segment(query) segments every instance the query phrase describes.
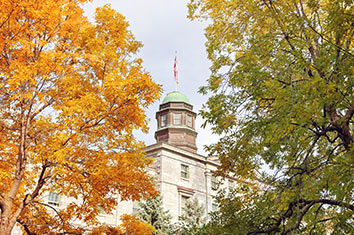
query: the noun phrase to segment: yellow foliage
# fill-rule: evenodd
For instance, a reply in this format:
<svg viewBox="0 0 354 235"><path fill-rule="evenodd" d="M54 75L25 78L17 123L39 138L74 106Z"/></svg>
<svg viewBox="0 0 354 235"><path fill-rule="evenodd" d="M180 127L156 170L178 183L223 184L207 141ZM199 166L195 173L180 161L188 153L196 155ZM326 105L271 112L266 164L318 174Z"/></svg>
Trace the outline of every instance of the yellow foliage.
<svg viewBox="0 0 354 235"><path fill-rule="evenodd" d="M146 224L136 219L135 215L123 215L121 219L122 219L123 222L122 227L123 227L125 232L124 234L131 235L150 235L157 231L155 229L155 228L148 224Z"/></svg>
<svg viewBox="0 0 354 235"><path fill-rule="evenodd" d="M86 0L52 0L44 1L26 0L0 1L0 6L0 104L0 204L5 222L0 224L0 234L9 234L16 220L20 221L23 227L37 233L45 233L49 231L81 231L82 228L71 228L69 221L78 217L88 224L97 224L98 205L102 205L105 212L109 212L116 206L118 194L122 200L137 199L154 195L156 192L145 169L151 163L142 152L143 145L133 137L133 130L140 129L147 132L145 109L160 96L160 86L154 83L149 75L142 66L142 59L134 57L142 44L135 39L125 18L107 5L96 10L96 23L90 23L84 16L81 6ZM51 191L59 192L61 196L66 196L81 199L54 215L50 214L45 201L40 201Z"/></svg>
<svg viewBox="0 0 354 235"><path fill-rule="evenodd" d="M136 219L135 215L126 215L126 214L121 217L122 223L121 225L116 227L112 227L107 225L103 225L95 228L88 234L92 235L144 235L151 235L156 231L154 227L148 224L146 224Z"/></svg>

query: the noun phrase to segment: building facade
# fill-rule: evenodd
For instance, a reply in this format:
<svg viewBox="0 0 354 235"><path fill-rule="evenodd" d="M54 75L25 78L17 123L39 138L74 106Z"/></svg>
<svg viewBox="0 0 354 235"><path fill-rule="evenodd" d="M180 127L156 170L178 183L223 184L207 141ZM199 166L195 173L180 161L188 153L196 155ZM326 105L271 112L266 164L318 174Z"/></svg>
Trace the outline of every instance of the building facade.
<svg viewBox="0 0 354 235"><path fill-rule="evenodd" d="M148 156L154 159L154 163L152 169L157 181L157 186L162 196L163 207L169 211L175 222L182 213L182 209L186 200L196 198L201 205L205 208L205 215L216 209L213 197L216 193L217 187L225 187L234 185L232 179L227 180L223 185L219 185L217 179L213 174L218 165L217 161L212 157L203 156L197 153L196 141L197 135L195 128L196 113L193 111L193 107L186 96L176 90L166 95L159 108L156 114L157 126L155 137L157 143L146 147L145 151Z"/></svg>

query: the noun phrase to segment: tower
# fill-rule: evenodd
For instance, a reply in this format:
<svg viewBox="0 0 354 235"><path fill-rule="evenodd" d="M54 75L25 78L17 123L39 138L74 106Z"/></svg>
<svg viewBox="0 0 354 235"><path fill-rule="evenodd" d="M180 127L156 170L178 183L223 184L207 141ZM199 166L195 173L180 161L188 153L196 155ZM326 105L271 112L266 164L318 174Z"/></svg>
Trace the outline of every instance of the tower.
<svg viewBox="0 0 354 235"><path fill-rule="evenodd" d="M196 139L197 133L195 130L195 122L196 114L193 110L193 106L192 105L186 96L178 91L173 91L175 92L168 93L160 105L159 110L156 114L157 126L157 130L155 133L155 138L157 143L164 142L174 146L176 146L192 152L197 152Z"/></svg>

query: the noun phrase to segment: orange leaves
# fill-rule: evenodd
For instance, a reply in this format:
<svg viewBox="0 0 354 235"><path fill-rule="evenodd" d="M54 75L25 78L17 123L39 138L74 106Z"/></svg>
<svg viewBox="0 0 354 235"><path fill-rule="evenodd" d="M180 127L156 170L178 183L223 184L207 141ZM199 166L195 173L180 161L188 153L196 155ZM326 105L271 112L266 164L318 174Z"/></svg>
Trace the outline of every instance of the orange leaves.
<svg viewBox="0 0 354 235"><path fill-rule="evenodd" d="M125 21L125 17L115 11L111 9L109 5L106 5L101 8L96 8L96 31L100 37L104 38L106 43L104 49L108 49L119 48L122 55L124 55L127 53L136 53L141 44L137 42L133 42L134 38L130 31L128 30L129 22Z"/></svg>
<svg viewBox="0 0 354 235"><path fill-rule="evenodd" d="M136 40L130 31L124 17L107 6L97 9L95 24L90 23L84 16L79 3L84 1L65 0L49 1L24 0L20 1L4 1L0 0L0 46L1 50L0 65L0 104L1 138L0 142L1 170L0 189L11 188L16 195L8 198L16 198L17 202L10 205L12 211L21 210L19 203L27 194L32 195L22 212L25 223L43 223L44 231L70 229L67 221L61 224L44 224L50 221L46 206L40 206L43 201L37 198L48 194L44 192L54 190L64 198L69 196L77 200L60 215L65 221L77 216L89 224L95 224L99 203L104 211L110 212L117 203L117 198L134 200L157 194L144 167L150 164L141 151L142 145L132 135L134 129L147 129L146 122L145 109L160 96L160 87L154 83L142 66L142 58L136 58L135 54L142 44Z"/></svg>
<svg viewBox="0 0 354 235"><path fill-rule="evenodd" d="M122 227L124 227L125 233L125 234L132 235L150 235L157 231L150 225L144 223L138 220L137 220L135 216L127 215L123 215L121 219L122 219L123 222Z"/></svg>
<svg viewBox="0 0 354 235"><path fill-rule="evenodd" d="M152 234L157 231L150 225L137 220L135 216L127 215L123 215L121 218L123 224L117 227L107 226L109 225L103 225L93 229L89 234L92 235L124 235L122 234L129 235L152 235Z"/></svg>

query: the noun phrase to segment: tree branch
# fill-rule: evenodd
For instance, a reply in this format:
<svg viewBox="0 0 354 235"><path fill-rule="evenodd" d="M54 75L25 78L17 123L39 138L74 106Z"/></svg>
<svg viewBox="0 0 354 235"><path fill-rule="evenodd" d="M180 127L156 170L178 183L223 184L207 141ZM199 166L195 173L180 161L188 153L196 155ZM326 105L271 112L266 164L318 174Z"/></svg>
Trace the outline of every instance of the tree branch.
<svg viewBox="0 0 354 235"><path fill-rule="evenodd" d="M300 215L297 218L297 222L295 226L288 229L281 233L282 234L287 234L294 230L298 229L301 223L302 219L311 208L313 206L320 203L323 204L336 206L340 206L350 210L354 211L354 205L329 199L321 199L311 200L299 199L294 201L290 202L288 208L284 214L280 216L280 218L276 220L272 227L266 230L260 230L256 231L248 232L248 234L260 234L264 233L268 234L281 231L281 225L286 223L285 222L285 221L293 216L293 208L296 207L300 210L302 210Z"/></svg>
<svg viewBox="0 0 354 235"><path fill-rule="evenodd" d="M37 235L37 233L33 233L30 231L28 226L23 220L17 219L17 221L21 226L22 224L22 226L28 235Z"/></svg>

